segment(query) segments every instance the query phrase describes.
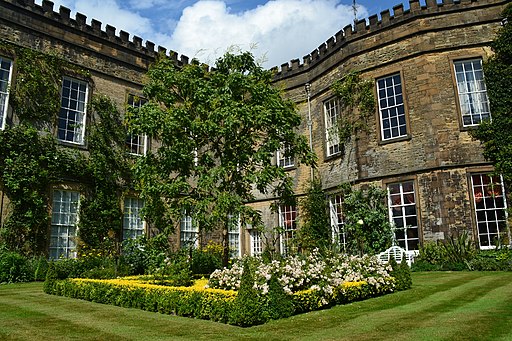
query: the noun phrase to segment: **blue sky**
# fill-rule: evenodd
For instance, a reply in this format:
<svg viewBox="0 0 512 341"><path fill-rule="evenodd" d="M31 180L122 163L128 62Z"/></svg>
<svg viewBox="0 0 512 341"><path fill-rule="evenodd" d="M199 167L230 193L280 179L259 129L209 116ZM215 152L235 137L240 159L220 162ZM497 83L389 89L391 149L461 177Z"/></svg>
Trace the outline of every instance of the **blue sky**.
<svg viewBox="0 0 512 341"><path fill-rule="evenodd" d="M102 22L104 26L108 24L167 48L209 64L211 64L228 49L251 50L258 60L266 67L277 66L296 58L301 59L345 26L353 22L352 0L149 0L53 0L57 12L60 5L70 8L73 13L80 12L88 17L88 23L93 18ZM409 0L357 0L357 18L366 18L370 15L377 14L402 2L407 9ZM40 4L42 0L35 0Z"/></svg>

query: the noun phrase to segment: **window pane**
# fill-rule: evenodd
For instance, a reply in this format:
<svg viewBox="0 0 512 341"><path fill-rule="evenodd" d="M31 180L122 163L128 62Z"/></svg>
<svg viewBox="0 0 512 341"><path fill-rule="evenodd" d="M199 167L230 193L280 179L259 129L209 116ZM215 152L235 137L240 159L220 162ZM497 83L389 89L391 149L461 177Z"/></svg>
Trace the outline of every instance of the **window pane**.
<svg viewBox="0 0 512 341"><path fill-rule="evenodd" d="M405 112L402 93L401 79L399 74L393 75L377 80L377 88L379 108L381 119L381 132L384 140L405 136L407 135L407 128L405 124ZM392 117L391 121L387 121L387 117Z"/></svg>
<svg viewBox="0 0 512 341"><path fill-rule="evenodd" d="M399 245L407 250L418 250L419 236L417 210L415 202L415 190L413 181L407 181L407 182L388 184L388 191L389 215L390 220L394 227L395 231L395 239Z"/></svg>
<svg viewBox="0 0 512 341"><path fill-rule="evenodd" d="M83 144L83 136L85 125L87 87L87 83L74 79L65 77L62 82L61 99L61 107L58 118L58 139L62 141ZM83 93L78 91L79 86L83 89Z"/></svg>

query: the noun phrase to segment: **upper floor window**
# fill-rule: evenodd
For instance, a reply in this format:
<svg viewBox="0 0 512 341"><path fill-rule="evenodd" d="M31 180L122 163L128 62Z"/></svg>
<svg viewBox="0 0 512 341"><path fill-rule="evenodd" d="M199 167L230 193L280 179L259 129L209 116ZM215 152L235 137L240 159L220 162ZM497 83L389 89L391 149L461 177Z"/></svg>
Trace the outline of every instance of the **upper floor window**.
<svg viewBox="0 0 512 341"><path fill-rule="evenodd" d="M12 61L4 58L0 56L0 130L5 128L7 113L9 94L9 85L11 80L12 70Z"/></svg>
<svg viewBox="0 0 512 341"><path fill-rule="evenodd" d="M493 248L505 239L510 240L510 231L507 226L507 215L506 211L507 207L503 188L502 179L498 176L492 176L488 174L473 174L471 178L472 187L479 243L481 249L488 249Z"/></svg>
<svg viewBox="0 0 512 341"><path fill-rule="evenodd" d="M418 219L415 196L415 187L413 181L405 181L405 182L390 184L388 186L388 198L389 214L390 220L394 228L395 238L399 246L408 251L411 250L419 250L419 240Z"/></svg>
<svg viewBox="0 0 512 341"><path fill-rule="evenodd" d="M86 115L86 105L88 93L88 87L87 83L79 80L67 77L64 77L62 82L61 103L61 108L58 117L58 140L79 144L84 144L84 138Z"/></svg>
<svg viewBox="0 0 512 341"><path fill-rule="evenodd" d="M55 190L53 193L50 239L49 253L50 259L69 258L76 258L76 243L79 206L79 192L60 190Z"/></svg>
<svg viewBox="0 0 512 341"><path fill-rule="evenodd" d="M129 133L127 137L126 144L128 150L131 154L138 155L145 155L147 151L147 136L133 133ZM145 99L136 96L132 94L128 94L128 106L135 108L139 108L147 102Z"/></svg>
<svg viewBox="0 0 512 341"><path fill-rule="evenodd" d="M297 211L295 205L279 205L279 225L282 231L280 237L281 243L281 253L284 255L290 255L292 248L292 242L296 232L297 228Z"/></svg>
<svg viewBox="0 0 512 341"><path fill-rule="evenodd" d="M481 59L454 61L454 65L458 94L463 126L466 127L478 125L482 120L491 118L483 71Z"/></svg>
<svg viewBox="0 0 512 341"><path fill-rule="evenodd" d="M140 199L136 198L125 198L124 203L123 235L123 240L129 239L136 238L144 234L145 228L144 220L143 222L141 211L144 206L144 201Z"/></svg>
<svg viewBox="0 0 512 341"><path fill-rule="evenodd" d="M293 167L294 165L294 160L293 155L290 154L290 146L288 145L284 145L281 149L276 152L277 165L280 167L286 168Z"/></svg>
<svg viewBox="0 0 512 341"><path fill-rule="evenodd" d="M407 127L401 80L400 73L377 79L377 89L379 109L381 125L381 135L383 141L401 137L407 136Z"/></svg>
<svg viewBox="0 0 512 341"><path fill-rule="evenodd" d="M338 126L340 117L340 107L338 98L333 98L324 102L324 115L325 119L326 141L326 154L328 157L336 154L340 152L340 142L338 130Z"/></svg>

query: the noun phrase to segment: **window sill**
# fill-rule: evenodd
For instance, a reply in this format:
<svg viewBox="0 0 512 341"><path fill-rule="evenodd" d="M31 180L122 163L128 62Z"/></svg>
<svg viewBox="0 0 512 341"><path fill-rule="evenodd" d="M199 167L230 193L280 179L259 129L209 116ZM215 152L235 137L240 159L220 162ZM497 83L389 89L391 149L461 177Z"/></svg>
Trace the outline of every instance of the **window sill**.
<svg viewBox="0 0 512 341"><path fill-rule="evenodd" d="M412 137L409 133L408 135L400 137L390 139L386 140L381 140L379 141L379 145L384 145L393 143L398 142L408 141L412 139Z"/></svg>

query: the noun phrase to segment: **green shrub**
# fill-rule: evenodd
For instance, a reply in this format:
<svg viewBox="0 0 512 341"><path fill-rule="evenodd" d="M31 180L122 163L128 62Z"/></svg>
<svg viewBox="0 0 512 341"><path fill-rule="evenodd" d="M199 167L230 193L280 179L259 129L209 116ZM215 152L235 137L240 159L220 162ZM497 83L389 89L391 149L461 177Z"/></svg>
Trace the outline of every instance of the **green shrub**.
<svg viewBox="0 0 512 341"><path fill-rule="evenodd" d="M245 327L264 323L266 320L263 314L262 303L257 291L254 287L254 277L248 260L245 260L239 290L236 298L234 302L233 307L228 319L228 323L231 324Z"/></svg>
<svg viewBox="0 0 512 341"><path fill-rule="evenodd" d="M263 298L263 312L262 312L265 322L269 320L275 320L292 316L295 310L293 303L292 297L285 292L282 285L279 282L276 276L274 274L269 281L269 288L268 292Z"/></svg>
<svg viewBox="0 0 512 341"><path fill-rule="evenodd" d="M412 281L411 272L409 266L404 259L399 265L393 257L390 262L393 269L390 274L395 278L395 290L398 291L410 289L412 285Z"/></svg>
<svg viewBox="0 0 512 341"><path fill-rule="evenodd" d="M33 280L33 273L29 263L29 260L24 256L16 252L3 250L4 251L0 251L0 283L6 283L25 282Z"/></svg>
<svg viewBox="0 0 512 341"><path fill-rule="evenodd" d="M454 267L454 270L458 270L469 269L469 262L476 256L477 250L473 241L471 237L467 231L465 231L459 235L451 235L448 239L444 241L443 245L445 249L446 253L446 259L445 264Z"/></svg>
<svg viewBox="0 0 512 341"><path fill-rule="evenodd" d="M481 271L512 271L512 249L502 248L503 249L481 251L477 254L475 258L470 261L469 264L472 270Z"/></svg>
<svg viewBox="0 0 512 341"><path fill-rule="evenodd" d="M208 275L212 273L217 269L222 269L222 252L219 253L214 250L208 249L196 249L192 250L192 255L190 267L191 272L195 275Z"/></svg>
<svg viewBox="0 0 512 341"><path fill-rule="evenodd" d="M235 292L223 292L219 290L195 290L165 287L149 286L139 287L127 284L116 284L102 281L87 279L74 279L58 280L52 264L51 263L44 289L46 293L91 301L104 304L109 304L123 307L140 309L155 312L206 319L222 322L228 322L228 316L232 311Z"/></svg>

